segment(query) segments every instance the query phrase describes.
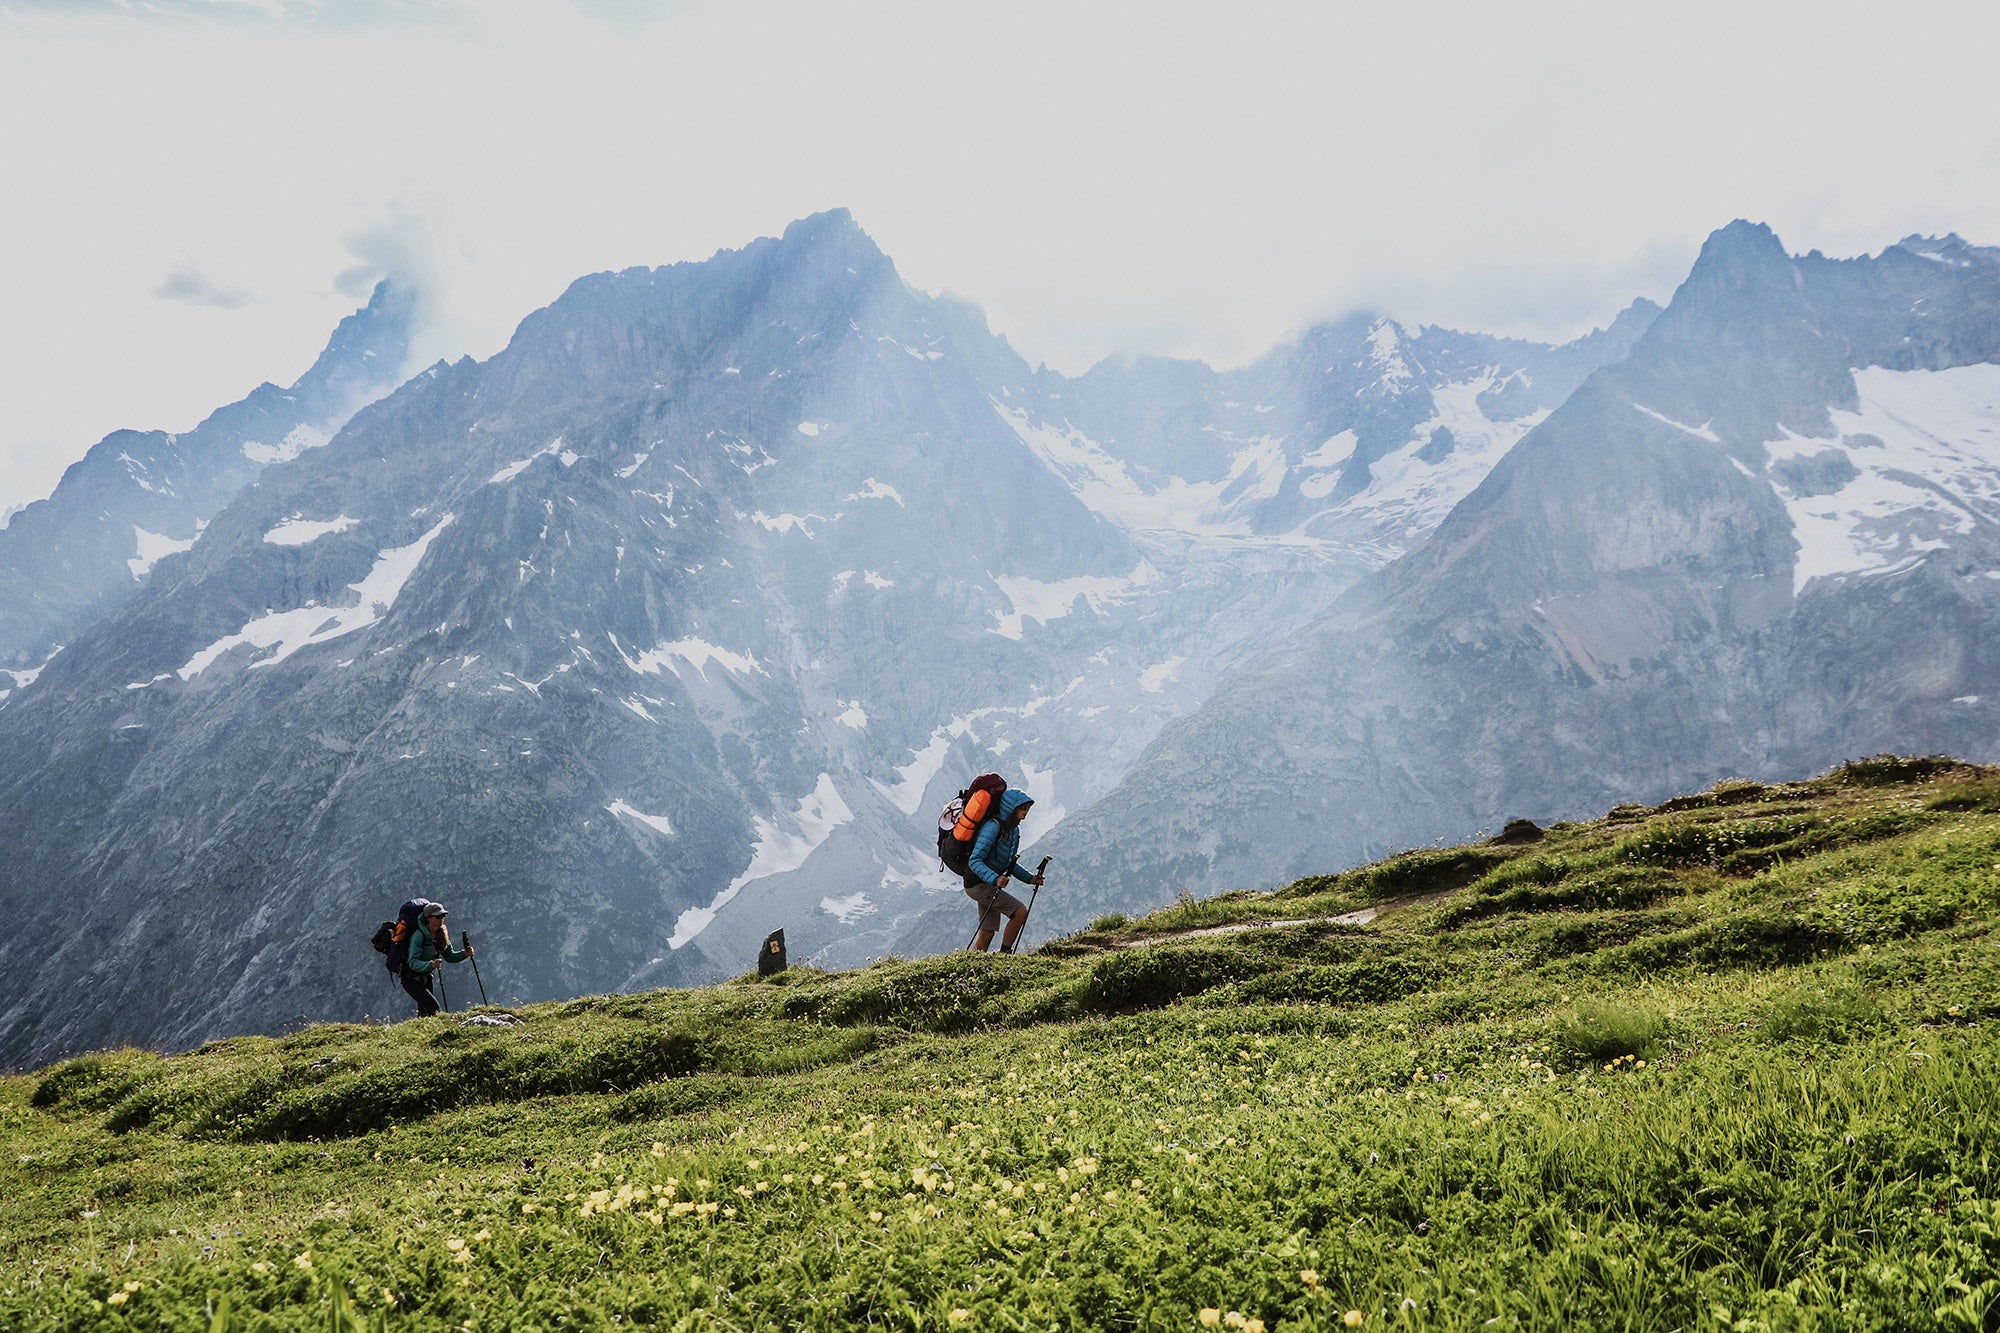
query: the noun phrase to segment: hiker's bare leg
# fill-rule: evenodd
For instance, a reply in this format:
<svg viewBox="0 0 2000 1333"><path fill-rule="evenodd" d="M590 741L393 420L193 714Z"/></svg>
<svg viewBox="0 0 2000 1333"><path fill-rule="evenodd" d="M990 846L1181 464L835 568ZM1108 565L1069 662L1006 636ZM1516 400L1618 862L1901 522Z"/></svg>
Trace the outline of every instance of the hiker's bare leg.
<svg viewBox="0 0 2000 1333"><path fill-rule="evenodd" d="M1009 919L1002 940L1002 951L1011 953L1028 917L1028 911L1022 910Z"/></svg>
<svg viewBox="0 0 2000 1333"><path fill-rule="evenodd" d="M970 949L975 952L984 952L988 950L994 937L994 930L981 928L976 934Z"/></svg>

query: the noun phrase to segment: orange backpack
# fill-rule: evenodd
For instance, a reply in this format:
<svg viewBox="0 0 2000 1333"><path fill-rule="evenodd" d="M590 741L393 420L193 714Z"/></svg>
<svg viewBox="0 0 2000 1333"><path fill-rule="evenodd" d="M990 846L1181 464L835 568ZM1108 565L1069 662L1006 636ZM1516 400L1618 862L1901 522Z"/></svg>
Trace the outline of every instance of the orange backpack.
<svg viewBox="0 0 2000 1333"><path fill-rule="evenodd" d="M997 774L985 774L978 777L949 804L939 818L938 845L940 859L946 869L963 876L969 874L969 855L979 828L1006 787L1005 781Z"/></svg>

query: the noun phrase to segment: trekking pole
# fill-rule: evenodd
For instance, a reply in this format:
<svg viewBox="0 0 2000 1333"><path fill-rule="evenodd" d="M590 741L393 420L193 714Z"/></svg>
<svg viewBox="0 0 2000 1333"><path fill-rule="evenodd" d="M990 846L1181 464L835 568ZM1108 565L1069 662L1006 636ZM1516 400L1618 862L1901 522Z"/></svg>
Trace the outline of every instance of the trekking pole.
<svg viewBox="0 0 2000 1333"><path fill-rule="evenodd" d="M476 957L468 957L472 964L476 980L478 984L483 1006L490 1004L483 987L483 979L479 972ZM463 933L461 937L464 944L469 953L472 947L468 933Z"/></svg>
<svg viewBox="0 0 2000 1333"><path fill-rule="evenodd" d="M433 969L437 976L442 1013L449 1013L448 994L446 990L444 970L441 960Z"/></svg>
<svg viewBox="0 0 2000 1333"><path fill-rule="evenodd" d="M1033 878L1040 880L1044 878L1047 866L1053 858L1046 855L1041 861ZM1027 915L1031 916L1035 900L1039 892L1040 884L1035 884L1033 888L1027 910Z"/></svg>

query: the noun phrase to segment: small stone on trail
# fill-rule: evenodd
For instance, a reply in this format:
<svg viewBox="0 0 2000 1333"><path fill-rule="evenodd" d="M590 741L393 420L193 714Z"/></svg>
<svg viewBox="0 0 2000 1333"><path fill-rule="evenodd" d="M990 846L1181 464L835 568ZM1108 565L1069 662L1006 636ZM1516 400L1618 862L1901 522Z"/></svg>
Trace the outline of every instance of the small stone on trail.
<svg viewBox="0 0 2000 1333"><path fill-rule="evenodd" d="M523 1019L511 1013L500 1013L498 1014L475 1014L461 1020L460 1027L498 1027L520 1025L524 1023Z"/></svg>

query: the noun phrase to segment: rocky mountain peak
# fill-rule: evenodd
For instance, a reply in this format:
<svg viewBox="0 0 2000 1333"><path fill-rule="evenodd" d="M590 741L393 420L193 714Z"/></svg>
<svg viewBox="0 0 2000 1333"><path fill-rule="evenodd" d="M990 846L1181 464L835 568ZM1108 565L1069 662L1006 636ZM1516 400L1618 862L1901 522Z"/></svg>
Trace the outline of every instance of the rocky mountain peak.
<svg viewBox="0 0 2000 1333"><path fill-rule="evenodd" d="M364 401L381 395L385 386L401 382L421 304L421 291L409 282L386 277L376 283L365 306L341 320L320 356L293 386L293 394L314 396L343 418Z"/></svg>
<svg viewBox="0 0 2000 1333"><path fill-rule="evenodd" d="M1912 233L1889 249L1903 252L1916 258L1951 267L1965 268L1980 264L2000 263L2000 248L1974 246L1953 232L1939 238Z"/></svg>
<svg viewBox="0 0 2000 1333"><path fill-rule="evenodd" d="M1706 315L1718 301L1742 300L1747 292L1763 303L1775 291L1799 285L1798 267L1770 226L1739 219L1712 233L1706 240L1687 278L1675 295L1668 319L1659 321L1656 327L1673 327L1672 315L1684 310Z"/></svg>

